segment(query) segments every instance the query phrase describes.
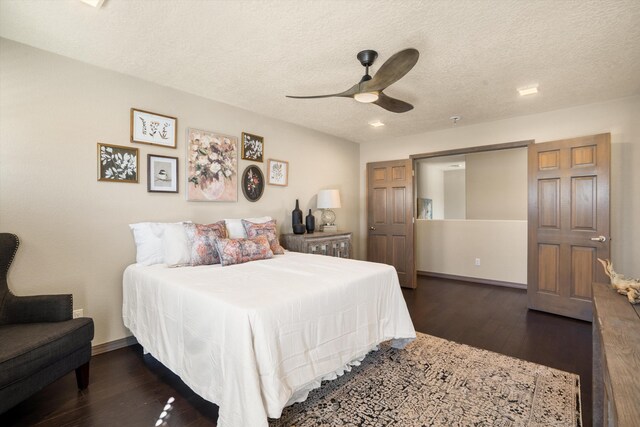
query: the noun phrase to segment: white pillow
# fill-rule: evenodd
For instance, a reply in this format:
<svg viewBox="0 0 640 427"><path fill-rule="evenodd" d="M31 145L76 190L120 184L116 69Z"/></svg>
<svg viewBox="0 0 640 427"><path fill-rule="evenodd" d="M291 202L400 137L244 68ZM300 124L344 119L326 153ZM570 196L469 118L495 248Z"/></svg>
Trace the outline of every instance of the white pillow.
<svg viewBox="0 0 640 427"><path fill-rule="evenodd" d="M227 229L228 237L232 239L237 239L241 238L246 239L247 235L243 225L242 224L242 219L225 219L225 224ZM244 218L245 221L256 223L264 223L273 219L269 216L263 216L265 217L249 218Z"/></svg>
<svg viewBox="0 0 640 427"><path fill-rule="evenodd" d="M162 237L163 257L164 263L171 267L178 267L192 264L191 263L191 250L189 240L184 225L181 223L177 224L166 224L164 230Z"/></svg>
<svg viewBox="0 0 640 427"><path fill-rule="evenodd" d="M151 265L163 263L164 257L162 242L162 236L167 223L143 222L129 225L133 233L136 246L136 263L144 265ZM182 222L178 222L177 224L182 224Z"/></svg>

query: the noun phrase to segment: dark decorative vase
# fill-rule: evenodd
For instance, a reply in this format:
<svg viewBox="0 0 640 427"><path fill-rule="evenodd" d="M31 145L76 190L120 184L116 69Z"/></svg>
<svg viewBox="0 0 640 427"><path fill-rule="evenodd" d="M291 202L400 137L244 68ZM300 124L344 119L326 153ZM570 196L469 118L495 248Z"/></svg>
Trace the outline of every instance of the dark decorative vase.
<svg viewBox="0 0 640 427"><path fill-rule="evenodd" d="M297 224L303 225L303 213L300 209L299 206L299 202L297 198L296 200L296 204L295 208L292 212L292 226L294 229ZM301 233L296 233L299 234L303 234Z"/></svg>
<svg viewBox="0 0 640 427"><path fill-rule="evenodd" d="M305 220L307 233L313 233L315 229L315 218L312 214L311 209L309 209L309 214L307 215Z"/></svg>
<svg viewBox="0 0 640 427"><path fill-rule="evenodd" d="M304 234L305 232L305 225L301 223L299 224L294 224L293 226L293 230L294 234Z"/></svg>

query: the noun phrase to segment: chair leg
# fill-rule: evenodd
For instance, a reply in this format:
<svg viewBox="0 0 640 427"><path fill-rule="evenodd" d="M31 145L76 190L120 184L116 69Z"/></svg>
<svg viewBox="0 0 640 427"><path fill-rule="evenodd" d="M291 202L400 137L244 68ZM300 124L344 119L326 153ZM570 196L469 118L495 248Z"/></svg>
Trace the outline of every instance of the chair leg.
<svg viewBox="0 0 640 427"><path fill-rule="evenodd" d="M89 370L90 362L88 362L75 369L77 385L80 390L83 390L87 388L89 383Z"/></svg>

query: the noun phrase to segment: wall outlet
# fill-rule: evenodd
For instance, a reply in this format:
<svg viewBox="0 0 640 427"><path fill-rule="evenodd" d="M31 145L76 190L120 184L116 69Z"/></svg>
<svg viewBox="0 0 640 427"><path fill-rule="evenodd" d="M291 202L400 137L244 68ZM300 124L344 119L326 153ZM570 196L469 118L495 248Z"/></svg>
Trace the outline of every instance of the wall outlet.
<svg viewBox="0 0 640 427"><path fill-rule="evenodd" d="M475 266L479 266L481 265L481 261L480 258L475 258Z"/></svg>
<svg viewBox="0 0 640 427"><path fill-rule="evenodd" d="M73 319L74 319L78 318L83 317L83 309L75 309L77 310L73 310Z"/></svg>

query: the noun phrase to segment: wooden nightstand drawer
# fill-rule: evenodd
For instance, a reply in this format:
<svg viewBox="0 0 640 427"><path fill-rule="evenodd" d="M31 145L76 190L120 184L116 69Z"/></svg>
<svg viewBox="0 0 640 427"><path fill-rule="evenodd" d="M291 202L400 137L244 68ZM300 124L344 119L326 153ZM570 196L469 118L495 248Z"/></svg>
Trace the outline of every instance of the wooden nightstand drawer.
<svg viewBox="0 0 640 427"><path fill-rule="evenodd" d="M315 232L317 233L299 235L293 234L286 234L282 235L283 244L285 248L291 251L331 256L345 258L352 258L352 232Z"/></svg>

